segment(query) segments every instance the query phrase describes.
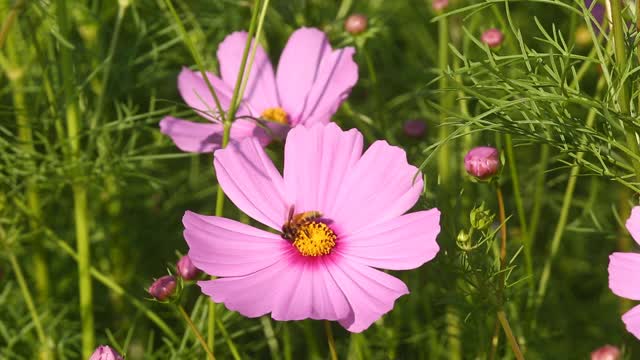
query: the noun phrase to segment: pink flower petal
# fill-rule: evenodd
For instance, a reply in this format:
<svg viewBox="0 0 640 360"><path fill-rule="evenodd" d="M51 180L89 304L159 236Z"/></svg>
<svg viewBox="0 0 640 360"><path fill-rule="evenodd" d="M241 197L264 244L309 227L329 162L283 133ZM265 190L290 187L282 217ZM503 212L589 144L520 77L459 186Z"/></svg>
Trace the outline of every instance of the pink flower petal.
<svg viewBox="0 0 640 360"><path fill-rule="evenodd" d="M411 208L417 201L422 191L423 182L417 168L407 163L406 154L401 148L389 145L386 141L376 141L369 148L362 157L349 171L336 195L335 205L331 211L332 218L339 222L341 236L347 235L362 228L394 218L403 214Z"/></svg>
<svg viewBox="0 0 640 360"><path fill-rule="evenodd" d="M212 300L217 303L224 303L229 310L236 311L247 317L258 317L271 312L283 286L290 286L288 280L295 272L289 271L289 261L282 260L266 268L248 275L240 277L235 277L221 278L214 280L197 282L203 293L211 297Z"/></svg>
<svg viewBox="0 0 640 360"><path fill-rule="evenodd" d="M609 287L616 295L634 300L640 300L640 283L638 280L638 276L640 273L640 254L630 253L623 253L617 252L610 255L609 259L610 259L608 270L609 274Z"/></svg>
<svg viewBox="0 0 640 360"><path fill-rule="evenodd" d="M206 124L183 120L171 117L166 117L161 120L160 124L161 132L169 136L180 150L187 152L208 153L212 152L220 147L222 140L223 126L218 123ZM265 131L249 120L239 119L232 123L230 134L230 141L239 141L248 137L256 137L262 146L266 146L270 142L270 138Z"/></svg>
<svg viewBox="0 0 640 360"><path fill-rule="evenodd" d="M416 268L433 259L440 249L436 241L440 228L439 221L440 213L436 208L426 211L421 211L404 215L366 228L355 233L341 238L339 244L335 250L348 259L373 267L394 270L404 270Z"/></svg>
<svg viewBox="0 0 640 360"><path fill-rule="evenodd" d="M178 148L183 151L188 152L206 153L211 152L220 147L223 128L221 124L206 124L183 120L168 116L162 119L160 123L161 132L170 137Z"/></svg>
<svg viewBox="0 0 640 360"><path fill-rule="evenodd" d="M245 92L245 97L258 113L253 116L259 116L261 112L268 108L280 106L273 69L270 61L262 46L258 45ZM234 32L226 37L224 41L220 44L217 53L222 79L231 87L235 86L241 63L244 50L248 37L246 32ZM250 48L253 49L253 42ZM248 67L249 59L246 65Z"/></svg>
<svg viewBox="0 0 640 360"><path fill-rule="evenodd" d="M339 321L344 328L352 332L361 332L365 330L374 322L393 308L395 300L401 296L410 292L404 283L398 279L385 273L357 263L335 256L327 257L327 269L335 280L346 297L351 307L352 311L349 315Z"/></svg>
<svg viewBox="0 0 640 360"><path fill-rule="evenodd" d="M358 79L358 66L353 60L353 56L355 52L355 48L350 47L334 51L329 55L324 57L319 67L317 75L309 93L301 120L301 124L308 126L317 122L324 123L328 123L343 101L347 98Z"/></svg>
<svg viewBox="0 0 640 360"><path fill-rule="evenodd" d="M277 320L300 320L308 318L318 319L337 320L348 315L351 310L347 301L335 281L326 270L324 260L318 259L307 261L291 248L291 252L275 264L247 276L216 279L212 281L203 281L199 283L203 292L208 295L216 302L223 302L228 309L236 311L247 317L256 317L272 312L272 317Z"/></svg>
<svg viewBox="0 0 640 360"><path fill-rule="evenodd" d="M298 257L298 259L292 258L296 263L289 266L296 269L289 277L290 287L283 287L273 309L272 316L274 320L300 320L308 318L320 320L338 320L347 316L351 310L348 302L338 286L327 270L326 258L302 259Z"/></svg>
<svg viewBox="0 0 640 360"><path fill-rule="evenodd" d="M299 126L291 130L286 140L285 149L284 180L286 188L291 198L295 200L295 213L307 211L320 211L325 216L331 218L332 214L328 213L334 206L337 194L346 175L359 159L362 153L363 141L362 135L356 130L343 131L336 125L332 123L325 126L319 125L309 128Z"/></svg>
<svg viewBox="0 0 640 360"><path fill-rule="evenodd" d="M626 329L631 333L637 338L640 339L640 305L637 305L627 312L623 314L622 319L626 326Z"/></svg>
<svg viewBox="0 0 640 360"><path fill-rule="evenodd" d="M276 230L280 230L288 217L290 201L286 197L284 181L272 162L268 157L258 140L251 137L240 142L230 143L228 147L216 151L214 155L214 165L217 178L225 193L238 208L254 219Z"/></svg>
<svg viewBox="0 0 640 360"><path fill-rule="evenodd" d="M202 77L199 72L195 72L185 67L183 68L178 77L178 88L181 95L184 100L190 107L198 112L202 116L210 120L215 121L220 119L214 99L205 81ZM208 78L216 93L224 110L228 109L232 95L232 89L215 75L207 73Z"/></svg>
<svg viewBox="0 0 640 360"><path fill-rule="evenodd" d="M211 216L206 216L187 211L183 217L184 231L184 237L189 246L189 257L195 266L210 275L217 276L244 276L271 266L292 249L291 245L282 239L279 235L267 232L226 218Z"/></svg>
<svg viewBox="0 0 640 360"><path fill-rule="evenodd" d="M302 28L295 31L290 37L281 55L276 76L276 81L282 106L289 114L291 121L296 125L306 105L307 97L318 75L318 69L324 57L331 55L331 48L325 34L320 30L312 28Z"/></svg>
<svg viewBox="0 0 640 360"><path fill-rule="evenodd" d="M640 245L640 206L635 206L632 210L630 217L626 220L626 226L628 230L632 236L635 241Z"/></svg>

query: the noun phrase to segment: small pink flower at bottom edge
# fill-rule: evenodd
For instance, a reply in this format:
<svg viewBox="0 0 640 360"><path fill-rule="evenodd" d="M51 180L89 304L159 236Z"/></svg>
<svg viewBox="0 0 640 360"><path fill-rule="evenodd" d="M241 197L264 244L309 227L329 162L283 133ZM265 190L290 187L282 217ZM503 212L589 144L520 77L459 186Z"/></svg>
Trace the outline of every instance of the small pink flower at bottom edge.
<svg viewBox="0 0 640 360"><path fill-rule="evenodd" d="M611 345L605 345L595 350L591 354L591 360L617 360L620 358L621 354L620 350L616 347Z"/></svg>
<svg viewBox="0 0 640 360"><path fill-rule="evenodd" d="M189 246L189 255L194 264L208 274L220 278L198 283L205 294L247 317L257 317L270 313L274 320L322 319L336 321L351 332L361 332L393 308L395 300L410 291L398 278L376 269L403 270L416 268L433 259L439 250L436 238L440 230L438 209L434 209L404 214L416 204L422 192L422 180L417 168L408 164L404 150L382 141L375 142L363 153L363 135L355 130L345 131L331 124L294 128L286 139L283 177L258 143L250 138L215 152L214 163L219 183L232 202L250 217L279 232L272 233L230 219L187 212L183 218L184 236Z"/></svg>
<svg viewBox="0 0 640 360"><path fill-rule="evenodd" d="M99 345L91 356L89 360L123 360L123 359L115 350L110 347L106 345Z"/></svg>

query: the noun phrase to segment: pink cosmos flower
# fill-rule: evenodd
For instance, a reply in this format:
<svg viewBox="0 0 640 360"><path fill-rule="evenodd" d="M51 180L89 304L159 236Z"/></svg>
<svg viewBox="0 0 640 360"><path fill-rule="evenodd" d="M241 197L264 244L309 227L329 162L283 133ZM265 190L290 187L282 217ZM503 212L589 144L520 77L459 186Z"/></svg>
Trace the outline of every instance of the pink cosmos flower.
<svg viewBox="0 0 640 360"><path fill-rule="evenodd" d="M242 103L231 128L231 141L237 141L247 137L255 137L265 146L270 140L269 133L247 117L261 118L275 136L283 136L289 128L302 124L309 126L316 123L328 123L340 105L347 97L358 78L358 68L353 59L355 51L352 47L333 50L326 36L322 31L312 28L300 28L292 34L281 55L276 74L264 48L258 46ZM166 116L160 123L161 131L172 138L177 147L186 152L210 152L220 147L223 128L216 113L214 101L200 73L184 68L178 76L178 88L185 102L212 123L198 123ZM242 55L247 39L247 32L235 32L225 38L218 48L217 56L220 64L221 77L206 73L224 109L228 109L240 67Z"/></svg>
<svg viewBox="0 0 640 360"><path fill-rule="evenodd" d="M375 269L403 270L416 268L434 258L439 249L436 239L440 229L438 209L403 214L415 205L422 191L423 183L416 167L409 165L404 151L383 141L374 142L363 154L363 136L356 130L342 131L336 124L293 128L286 139L283 177L278 171L256 139L247 139L215 152L214 164L219 183L232 202L253 219L278 232L265 231L230 219L187 212L183 217L184 235L190 249L188 254L196 266L219 279L198 282L204 294L247 317L257 317L270 313L274 320L323 319L337 321L350 332L361 332L394 307L395 299L409 292L405 284L397 278Z"/></svg>
<svg viewBox="0 0 640 360"><path fill-rule="evenodd" d="M609 275L609 286L613 293L619 296L633 300L640 300L640 283L637 278L640 274L640 254L615 252L609 256L610 261L608 269ZM636 338L640 339L640 304L625 313L622 317L628 331L632 333ZM632 209L632 213L626 223L626 227L636 242L640 245L640 206L637 206Z"/></svg>
<svg viewBox="0 0 640 360"><path fill-rule="evenodd" d="M110 347L106 345L99 345L91 356L89 360L123 360L123 359L115 350Z"/></svg>

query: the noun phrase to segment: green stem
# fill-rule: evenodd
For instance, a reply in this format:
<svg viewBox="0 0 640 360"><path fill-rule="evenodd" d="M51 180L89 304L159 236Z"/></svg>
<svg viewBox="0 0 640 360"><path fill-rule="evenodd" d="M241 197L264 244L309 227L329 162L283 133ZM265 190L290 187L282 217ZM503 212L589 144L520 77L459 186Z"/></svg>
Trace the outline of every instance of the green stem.
<svg viewBox="0 0 640 360"><path fill-rule="evenodd" d="M119 3L113 34L111 38L109 47L105 61L103 72L102 88L99 94L97 104L95 110L95 116L91 119L90 128L94 128L98 124L103 112L104 105L104 101L106 97L110 74L116 47L118 40L122 23L128 4Z"/></svg>
<svg viewBox="0 0 640 360"><path fill-rule="evenodd" d="M332 360L338 360L335 343L331 327L331 323L329 321L325 320L324 322L325 330L327 338L330 354Z"/></svg>
<svg viewBox="0 0 640 360"><path fill-rule="evenodd" d="M228 333L225 327L219 319L216 322L216 323L224 338L234 359L237 360L241 360L241 357L236 347Z"/></svg>
<svg viewBox="0 0 640 360"><path fill-rule="evenodd" d="M16 19L24 4L24 0L18 0L12 7L9 11L5 19L5 20L0 28L0 50L2 48L10 30Z"/></svg>
<svg viewBox="0 0 640 360"><path fill-rule="evenodd" d="M50 353L48 350L48 344L47 337L44 331L37 311L35 307L33 299L28 287L21 268L14 254L9 250L8 255L9 259L28 309L32 318L38 339L42 346L43 350L42 354L45 359L50 359Z"/></svg>
<svg viewBox="0 0 640 360"><path fill-rule="evenodd" d="M280 348L273 328L269 316L262 316L260 319L265 337L271 354L271 359L281 359Z"/></svg>
<svg viewBox="0 0 640 360"><path fill-rule="evenodd" d="M541 213L544 196L546 172L549 160L550 149L548 144L542 144L540 151L540 159L539 164L540 168L537 174L534 193L533 196L533 204L528 236L530 248L532 248L536 237Z"/></svg>
<svg viewBox="0 0 640 360"><path fill-rule="evenodd" d="M499 322L500 312L503 312L504 304L505 269L507 256L507 234L506 215L504 203L504 199L499 182L496 186L496 192L499 209L499 216L501 239L499 257L499 266L498 287L497 300L499 308L500 309L497 314L498 319L496 320ZM491 343L491 358L496 355L499 337L499 327L496 322Z"/></svg>
<svg viewBox="0 0 640 360"><path fill-rule="evenodd" d="M439 79L440 107L445 108L449 105L449 96L445 93L448 86L448 81L446 73L448 62L448 21L445 16L438 21L438 57L440 78ZM450 177L450 148L448 143L444 142L447 138L449 134L448 126L445 125L446 117L445 113L441 111L439 131L439 140L443 142L439 150L438 157L438 172L441 184L447 184Z"/></svg>
<svg viewBox="0 0 640 360"><path fill-rule="evenodd" d="M7 45L6 50L10 68L5 70L9 76L12 93L20 149L27 158L25 161L29 166L31 172L35 172L36 165L33 157L37 154L33 142L32 126L28 112L29 108L26 101L23 78L27 68L21 67L22 63L15 45L21 43L16 29L13 36L7 36ZM32 259L38 297L41 303L46 303L48 298L49 290L49 282L48 269L45 252L41 244L36 243ZM42 212L39 194L37 185L32 176L25 179L25 194L31 215L30 228L34 231L38 231L37 222L32 219L41 219Z"/></svg>
<svg viewBox="0 0 640 360"><path fill-rule="evenodd" d="M215 360L215 358L208 346L202 335L193 322L189 316L181 305L177 305L177 308L187 324L194 334L207 354L208 358L211 360Z"/></svg>
<svg viewBox="0 0 640 360"><path fill-rule="evenodd" d="M584 152L578 152L572 168L570 172L569 178L566 186L561 209L551 242L550 253L545 262L541 276L535 300L535 307L533 313L536 314L544 299L551 272L551 267L561 243L563 233L566 225L576 183L579 173L579 164L584 156ZM595 108L591 108L588 113L586 121L586 125L589 129L592 127L596 116L596 112ZM605 82L602 77L597 85L596 93L599 93ZM534 327L535 329L535 320Z"/></svg>
<svg viewBox="0 0 640 360"><path fill-rule="evenodd" d="M511 134L505 134L505 147L507 155L508 166L509 166L512 184L521 231L521 237L523 245L525 258L525 264L529 286L532 294L534 287L534 280L533 269L529 236L525 212L521 195L519 179L513 147Z"/></svg>
<svg viewBox="0 0 640 360"><path fill-rule="evenodd" d="M439 140L442 144L438 152L437 163L439 178L439 184L443 190L439 198L439 204L442 209L449 209L448 195L453 187L450 182L451 172L450 146L446 141L449 135L449 127L445 125L446 117L445 112L441 112L439 130ZM440 76L438 85L440 97L440 106L445 109L449 107L449 94L446 92L448 87L448 79L446 73L448 65L448 49L449 37L448 20L445 16L438 20L438 63ZM460 335L460 319L457 311L454 305L450 304L447 306L445 318L447 331L447 338L449 349L449 358L455 360L462 359L462 347Z"/></svg>
<svg viewBox="0 0 640 360"><path fill-rule="evenodd" d="M260 13L256 32L254 37L255 39L249 58L249 62L248 69L250 70L252 68L255 57L256 52L259 45L259 40L261 36L265 17L268 9L269 0L265 0L262 6ZM249 71L242 81L239 92L241 96L237 96L234 92L234 96L236 96L236 100L235 105L233 108L233 114L234 116L240 104L243 95L247 86L249 78ZM238 82L241 78L240 75L242 72L238 75ZM252 24L256 21L252 18ZM258 13L255 11L253 17ZM251 44L252 43L247 43L247 46ZM247 60L243 58L243 62ZM257 1L255 5L256 6L258 5ZM244 65L241 67L244 68ZM235 84L238 86L238 83Z"/></svg>
<svg viewBox="0 0 640 360"><path fill-rule="evenodd" d="M627 56L624 38L625 37L624 30L622 10L620 1L615 1L607 0L612 14L615 57L617 64L619 78L622 79L625 72L625 68L627 63ZM618 102L621 110L624 115L628 115L631 113L629 84L620 84L620 89L618 97ZM640 152L636 138L636 133L630 129L626 129L625 133L628 146L632 154L638 155ZM633 166L637 181L640 181L640 162L630 159Z"/></svg>
<svg viewBox="0 0 640 360"><path fill-rule="evenodd" d="M212 96L216 105L217 113L223 123L225 122L225 113L217 94L206 73L201 55L196 49L184 25L172 4L171 0L165 0L165 4L172 16L178 28L178 32L193 57L204 80L208 89Z"/></svg>
<svg viewBox="0 0 640 360"><path fill-rule="evenodd" d="M77 248L78 254L78 276L80 303L82 346L82 358L90 358L95 346L91 275L90 270L90 255L89 222L86 184L79 182L81 172L76 168L73 181L72 189L74 201L74 212ZM70 161L77 167L80 158L79 119L77 104L74 94L74 75L71 56L71 50L66 46L60 46L61 77L63 78L66 112L67 134L70 146ZM58 0L57 5L57 17L60 34L66 39L70 38L71 30L68 15L66 0Z"/></svg>
<svg viewBox="0 0 640 360"><path fill-rule="evenodd" d="M503 329L507 339L517 360L524 360L524 357L521 351L516 338L515 338L505 314L502 310L498 312L498 318Z"/></svg>
<svg viewBox="0 0 640 360"><path fill-rule="evenodd" d="M269 0L265 0L262 6L262 11L258 11L260 0L255 0L253 13L249 29L247 41L244 49L238 74L231 101L231 105L223 123L223 134L221 148L225 148L228 144L230 136L231 125L240 104L243 94L241 90L242 86L242 82L245 75L245 68L254 35L254 33L260 33L263 25ZM216 321L215 310L215 303L209 302L208 329L208 344L213 349L215 338L215 325ZM216 195L216 201L215 216L222 216L224 212L225 193L219 183ZM252 54L250 66L253 64L253 59L255 55L255 46ZM251 70L251 66L246 70L247 78ZM260 14L258 21L258 13Z"/></svg>

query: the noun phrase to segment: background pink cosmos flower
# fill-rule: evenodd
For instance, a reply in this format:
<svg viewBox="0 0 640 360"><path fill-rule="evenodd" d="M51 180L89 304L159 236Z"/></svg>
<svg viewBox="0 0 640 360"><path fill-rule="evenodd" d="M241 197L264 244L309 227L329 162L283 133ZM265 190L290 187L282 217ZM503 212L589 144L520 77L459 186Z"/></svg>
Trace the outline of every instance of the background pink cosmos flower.
<svg viewBox="0 0 640 360"><path fill-rule="evenodd" d="M276 234L228 219L187 212L183 218L185 238L189 246L189 256L197 267L220 279L198 282L205 295L248 317L258 317L270 313L274 320L323 319L337 321L350 332L361 332L393 307L395 299L409 292L403 281L374 268L397 270L413 269L434 258L439 249L436 239L439 232L439 211L435 209L405 214L417 201L422 191L423 182L420 177L414 178L418 170L407 163L405 151L384 141L376 141L363 154L363 137L357 130L342 131L336 124L329 124L310 127L296 127L288 135L285 146L284 177L279 173L256 139L245 139L215 153L214 164L220 185L235 205L254 219L283 234Z"/></svg>
<svg viewBox="0 0 640 360"><path fill-rule="evenodd" d="M640 281L637 280L640 275L640 254L634 253L623 253L617 252L610 255L610 260L608 269L609 273L609 287L616 295L633 300L640 300ZM621 317L626 326L627 330L640 340L640 305L637 305ZM633 208L630 216L626 223L626 227L636 242L640 245L640 205Z"/></svg>
<svg viewBox="0 0 640 360"><path fill-rule="evenodd" d="M326 36L322 31L312 28L300 28L292 34L281 55L276 74L264 48L258 46L241 107L236 117L249 116L265 120L268 127L278 136L284 135L289 128L302 124L327 123L348 95L358 79L358 68L353 59L355 51L352 47L333 50ZM222 125L215 122L215 104L204 80L200 74L184 68L178 78L178 88L185 102L214 124L197 123L166 116L160 123L161 131L170 137L181 150L191 152L209 152L219 148L222 134ZM248 36L246 32L235 32L225 38L218 48L217 56L220 64L221 77L206 73L220 100L223 108L228 109L239 71L243 52ZM231 140L238 140L248 137L257 137L263 146L269 142L269 135L251 119L238 119L233 124L231 131Z"/></svg>

